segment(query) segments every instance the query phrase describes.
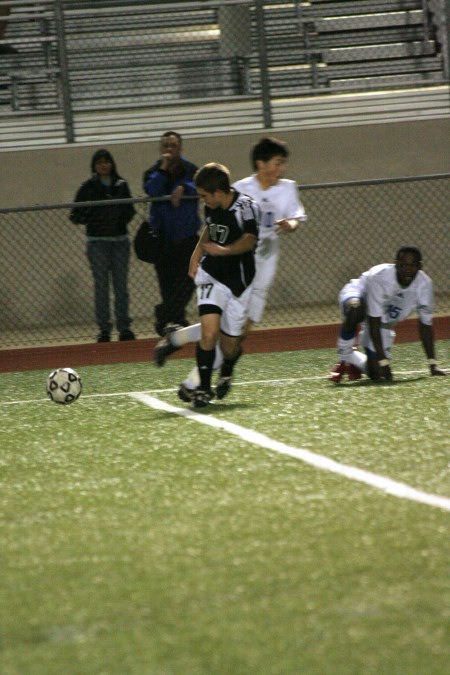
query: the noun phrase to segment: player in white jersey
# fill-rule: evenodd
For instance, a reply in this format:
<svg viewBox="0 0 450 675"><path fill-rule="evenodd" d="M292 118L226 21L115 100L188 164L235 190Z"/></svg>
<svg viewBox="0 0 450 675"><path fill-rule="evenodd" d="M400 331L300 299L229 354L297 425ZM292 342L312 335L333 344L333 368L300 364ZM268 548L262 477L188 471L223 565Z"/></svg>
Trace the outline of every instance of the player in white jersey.
<svg viewBox="0 0 450 675"><path fill-rule="evenodd" d="M305 210L298 197L298 189L295 181L287 179L281 177L286 169L286 159L281 154L266 160L256 160L257 173L234 183L234 187L239 191L250 196L259 204L261 211L261 217L259 239L255 255L256 263L256 274L249 303L247 331L255 323L260 323L266 303L267 294L275 276L278 263L280 246L280 234L292 232L297 228L300 222L306 221Z"/></svg>
<svg viewBox="0 0 450 675"><path fill-rule="evenodd" d="M360 379L363 373L367 374L371 379L389 381L393 380L390 366L391 348L395 338L393 329L398 322L417 312L419 320L419 333L432 376L447 374L437 367L432 326L433 310L433 284L429 276L422 271L422 262L420 250L413 246L403 246L397 251L395 264L380 264L363 273L358 279L353 279L343 287L339 295L339 301L344 317L339 334L337 346L340 361L334 367L330 374L330 379L338 384L345 374L351 380ZM365 354L354 348L359 323L362 323L359 339L360 346L364 348Z"/></svg>
<svg viewBox="0 0 450 675"><path fill-rule="evenodd" d="M244 338L254 323L260 322L265 306L268 291L275 277L279 256L280 242L279 235L296 231L299 224L305 222L307 218L303 205L299 199L297 185L295 181L284 178L289 152L285 143L269 137L264 137L252 148L251 159L255 174L234 183L233 187L239 191L252 197L261 208L261 218L258 243L255 255L256 271L248 306L248 317L244 333ZM200 325L196 324L170 333L155 347L155 361L160 367L164 364L166 357L188 342L198 342L200 334ZM188 400L198 383L198 374L195 368L181 385L178 393L182 400ZM219 378L216 389L217 398L223 398L228 392L232 381ZM221 361L221 355L218 350L214 368L219 368Z"/></svg>

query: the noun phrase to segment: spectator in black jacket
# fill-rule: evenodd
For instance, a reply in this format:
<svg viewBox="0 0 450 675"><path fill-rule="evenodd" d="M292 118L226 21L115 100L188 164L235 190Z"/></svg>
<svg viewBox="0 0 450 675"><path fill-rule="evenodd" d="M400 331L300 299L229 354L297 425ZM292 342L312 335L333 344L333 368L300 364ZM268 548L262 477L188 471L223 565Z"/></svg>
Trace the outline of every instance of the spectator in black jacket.
<svg viewBox="0 0 450 675"><path fill-rule="evenodd" d="M110 315L109 281L111 276L114 292L114 310L117 329L121 341L136 339L130 328L131 320L129 313L128 276L130 252L130 240L127 226L135 214L135 210L132 204L105 204L105 206L74 206L69 217L73 223L86 225L87 245L87 255L93 275L94 283L95 317L100 331L97 337L97 342L110 342L112 325ZM75 202L103 201L131 198L128 183L118 174L114 158L107 149L99 149L94 154L91 161L92 176L80 186L75 198Z"/></svg>
<svg viewBox="0 0 450 675"><path fill-rule="evenodd" d="M188 274L190 258L197 244L200 221L197 199L183 199L183 197L196 197L197 194L193 179L197 167L182 156L182 142L180 134L174 131L166 131L160 139L160 157L153 166L144 173L143 185L146 193L151 197L170 196L170 200L153 203L150 210L149 222L151 229L159 234L159 254L155 266L161 294L161 303L155 306L155 331L162 336L178 327L188 325L185 312L196 285Z"/></svg>

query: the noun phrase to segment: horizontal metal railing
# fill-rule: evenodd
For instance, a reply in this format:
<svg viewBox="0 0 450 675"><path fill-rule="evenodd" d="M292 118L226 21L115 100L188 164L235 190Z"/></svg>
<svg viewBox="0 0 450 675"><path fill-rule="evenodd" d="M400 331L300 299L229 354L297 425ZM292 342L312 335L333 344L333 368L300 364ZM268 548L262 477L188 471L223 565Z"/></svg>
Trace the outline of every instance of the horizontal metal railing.
<svg viewBox="0 0 450 675"><path fill-rule="evenodd" d="M336 297L339 289L349 280L375 264L392 261L399 246L408 243L420 246L424 260L424 269L433 279L436 297L436 314L450 317L450 296L448 216L450 209L450 174L306 185L298 189L309 220L294 234L281 238L281 263L272 287L261 327L266 328L337 323L341 319ZM92 342L97 332L93 316L93 296L92 277L85 254L85 228L70 222L69 213L74 203L64 203L0 209L0 296L1 300L0 325L2 348ZM132 255L129 282L133 326L139 338L154 337L154 307L159 301L159 289L153 265L142 262ZM169 197L155 199L139 198L124 201L133 203L137 212L128 230L133 238L152 203ZM197 321L197 309L194 298L189 307L189 321ZM107 200L82 204L109 207L118 201Z"/></svg>

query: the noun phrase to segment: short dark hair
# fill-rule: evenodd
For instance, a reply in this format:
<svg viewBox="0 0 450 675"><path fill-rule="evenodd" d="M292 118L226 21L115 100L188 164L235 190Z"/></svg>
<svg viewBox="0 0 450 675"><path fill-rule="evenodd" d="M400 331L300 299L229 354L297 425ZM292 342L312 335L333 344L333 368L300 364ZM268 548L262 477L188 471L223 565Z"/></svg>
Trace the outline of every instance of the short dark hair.
<svg viewBox="0 0 450 675"><path fill-rule="evenodd" d="M91 158L91 169L92 173L96 173L95 168L95 164L101 159L106 159L111 162L112 165L111 174L115 176L119 177L116 164L114 159L110 151L104 148L101 148L94 152Z"/></svg>
<svg viewBox="0 0 450 675"><path fill-rule="evenodd" d="M220 190L226 193L231 191L230 173L227 167L218 163L209 163L198 169L194 176L194 180L197 186L210 193Z"/></svg>
<svg viewBox="0 0 450 675"><path fill-rule="evenodd" d="M414 257L417 265L422 265L422 256L419 248L413 245L402 245L398 250L396 254L396 263L402 254L407 253L411 253Z"/></svg>
<svg viewBox="0 0 450 675"><path fill-rule="evenodd" d="M259 160L266 162L276 156L281 156L285 158L289 157L289 152L286 143L271 137L267 136L259 140L253 147L251 153L251 161L254 169L257 169L256 161Z"/></svg>
<svg viewBox="0 0 450 675"><path fill-rule="evenodd" d="M169 130L169 131L164 132L161 137L161 140L169 136L175 136L179 141L181 146L182 142L182 138L181 135L177 132Z"/></svg>

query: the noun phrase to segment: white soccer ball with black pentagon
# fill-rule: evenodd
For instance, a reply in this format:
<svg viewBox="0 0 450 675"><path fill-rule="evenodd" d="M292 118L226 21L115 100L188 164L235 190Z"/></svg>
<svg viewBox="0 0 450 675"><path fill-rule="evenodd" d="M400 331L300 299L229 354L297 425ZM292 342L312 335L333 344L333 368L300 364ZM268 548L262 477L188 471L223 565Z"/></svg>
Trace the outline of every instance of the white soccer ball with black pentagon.
<svg viewBox="0 0 450 675"><path fill-rule="evenodd" d="M78 399L82 390L82 382L80 377L76 371L71 368L58 368L50 373L47 379L47 385L46 389L49 397L54 402L62 404L68 404L72 403Z"/></svg>

